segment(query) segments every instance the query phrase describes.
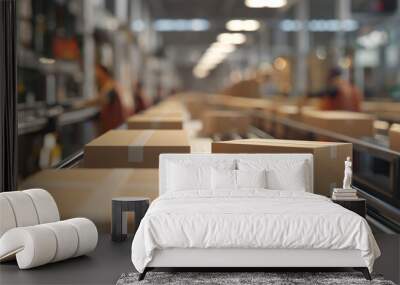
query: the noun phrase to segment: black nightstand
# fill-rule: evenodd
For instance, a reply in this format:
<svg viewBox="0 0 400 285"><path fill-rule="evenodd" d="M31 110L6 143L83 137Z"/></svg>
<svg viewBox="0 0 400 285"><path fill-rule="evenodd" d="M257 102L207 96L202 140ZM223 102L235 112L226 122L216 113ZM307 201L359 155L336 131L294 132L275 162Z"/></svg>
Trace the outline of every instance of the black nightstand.
<svg viewBox="0 0 400 285"><path fill-rule="evenodd" d="M358 199L350 200L342 200L332 199L333 202L338 204L345 208L358 214L364 218L365 218L366 214L366 200L362 198L356 198Z"/></svg>
<svg viewBox="0 0 400 285"><path fill-rule="evenodd" d="M111 233L113 241L124 241L127 237L127 212L135 212L135 225L136 223L135 233L149 206L150 202L150 198L140 197L113 197L112 200L112 226Z"/></svg>

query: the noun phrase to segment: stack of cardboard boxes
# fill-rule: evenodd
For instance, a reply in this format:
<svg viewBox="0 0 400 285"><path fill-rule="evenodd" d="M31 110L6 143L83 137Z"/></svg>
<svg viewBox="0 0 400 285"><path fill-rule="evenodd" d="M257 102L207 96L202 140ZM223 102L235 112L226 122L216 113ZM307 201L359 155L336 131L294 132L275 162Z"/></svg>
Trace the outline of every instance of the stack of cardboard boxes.
<svg viewBox="0 0 400 285"><path fill-rule="evenodd" d="M256 79L245 79L247 80L242 80L230 86L222 91L221 93L232 96L254 98L260 98L259 85L259 84ZM274 95L272 94L267 94L270 95Z"/></svg>
<svg viewBox="0 0 400 285"><path fill-rule="evenodd" d="M249 130L251 123L251 119L246 113L234 111L221 111L215 110L213 111L204 111L202 119L203 125L202 134L206 136L210 136L216 134L224 134L235 133L245 135Z"/></svg>
<svg viewBox="0 0 400 285"><path fill-rule="evenodd" d="M341 185L343 176L343 163L347 157L352 157L352 144L348 143L325 142L307 141L284 140L270 139L246 139L242 140L237 140L218 142L212 143L212 152L215 153L309 153L313 154L314 160L314 193L324 195L329 197L332 189Z"/></svg>
<svg viewBox="0 0 400 285"><path fill-rule="evenodd" d="M362 103L361 110L366 113L369 113L375 115L381 120L396 121L400 121L400 102L382 101L365 101L363 102Z"/></svg>
<svg viewBox="0 0 400 285"><path fill-rule="evenodd" d="M158 158L161 153L190 153L190 147L187 136L185 131L181 130L113 130L106 133L87 144L84 148L84 167L93 168L158 168Z"/></svg>
<svg viewBox="0 0 400 285"><path fill-rule="evenodd" d="M368 137L374 137L374 122L375 118L373 115L361 113L344 111L322 111L308 110L301 113L303 122L310 125L321 129L330 131L348 136L357 138Z"/></svg>

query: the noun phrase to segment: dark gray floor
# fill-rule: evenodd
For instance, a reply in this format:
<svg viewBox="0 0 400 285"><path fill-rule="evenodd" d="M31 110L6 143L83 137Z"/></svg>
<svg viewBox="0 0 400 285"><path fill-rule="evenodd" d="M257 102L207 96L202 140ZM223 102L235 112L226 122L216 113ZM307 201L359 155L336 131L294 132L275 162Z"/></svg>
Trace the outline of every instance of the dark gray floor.
<svg viewBox="0 0 400 285"><path fill-rule="evenodd" d="M90 255L56 263L29 270L19 270L15 262L11 262L0 265L0 285L17 284L115 284L121 274L125 272L130 272L135 271L130 260L130 251L131 239L124 242L118 243L111 242L110 235L101 235L97 249ZM375 236L382 252L382 256L376 261L374 273L383 274L385 278L393 281L398 284L400 281L400 235L396 235L376 234Z"/></svg>
<svg viewBox="0 0 400 285"><path fill-rule="evenodd" d="M400 284L400 235L378 234L374 234L378 244L381 251L381 257L376 260L374 267L374 271L384 275L385 279L391 280L397 284Z"/></svg>
<svg viewBox="0 0 400 285"><path fill-rule="evenodd" d="M99 235L99 241L96 250L87 256L84 256L47 265L33 269L25 270L19 270L15 262L9 262L0 265L0 285L19 284L115 284L122 273L134 271L130 258L131 239L124 242L116 243L111 241L111 235L107 234Z"/></svg>

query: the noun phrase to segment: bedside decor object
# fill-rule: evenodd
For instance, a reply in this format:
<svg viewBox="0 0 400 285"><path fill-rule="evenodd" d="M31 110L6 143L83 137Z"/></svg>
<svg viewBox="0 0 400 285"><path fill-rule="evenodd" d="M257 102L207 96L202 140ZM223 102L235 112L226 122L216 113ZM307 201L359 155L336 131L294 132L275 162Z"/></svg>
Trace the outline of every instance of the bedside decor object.
<svg viewBox="0 0 400 285"><path fill-rule="evenodd" d="M124 241L127 237L127 212L135 212L135 225L136 223L135 231L138 229L139 225L147 210L149 206L150 202L150 198L140 197L116 197L112 199L112 231L111 233L113 241Z"/></svg>
<svg viewBox="0 0 400 285"><path fill-rule="evenodd" d="M40 189L29 189L31 190L7 192L0 193L0 262L9 260L16 259L20 269L27 269L87 254L95 249L98 241L98 234L97 229L93 222L85 218L76 218L60 221L60 218L57 206L53 198L46 190Z"/></svg>
<svg viewBox="0 0 400 285"><path fill-rule="evenodd" d="M332 199L335 200L357 200L358 198L357 194L357 190L353 189L346 189L338 188L334 188L332 195Z"/></svg>
<svg viewBox="0 0 400 285"><path fill-rule="evenodd" d="M351 189L352 175L352 162L350 157L347 157L347 158L344 164L345 164L344 176L343 185L343 189Z"/></svg>
<svg viewBox="0 0 400 285"><path fill-rule="evenodd" d="M351 187L352 177L352 162L350 157L347 157L346 161L344 162L345 166L343 184L343 188L335 188L333 189L332 198L334 200L356 200L358 199L357 195L357 191Z"/></svg>

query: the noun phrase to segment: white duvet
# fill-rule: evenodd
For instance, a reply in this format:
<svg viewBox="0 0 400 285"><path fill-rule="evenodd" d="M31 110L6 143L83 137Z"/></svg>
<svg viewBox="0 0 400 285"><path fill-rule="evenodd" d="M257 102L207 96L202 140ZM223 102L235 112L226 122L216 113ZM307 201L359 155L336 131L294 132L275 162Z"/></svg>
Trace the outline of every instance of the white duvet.
<svg viewBox="0 0 400 285"><path fill-rule="evenodd" d="M242 190L226 193L221 192L218 197L194 191L175 192L164 194L154 201L142 221L134 238L132 246L132 261L136 269L141 273L152 258L155 249L176 248L251 248L330 249L359 249L367 266L371 272L374 261L380 255L380 251L365 219L354 213L332 202L326 197L304 192L256 190L246 191Z"/></svg>

